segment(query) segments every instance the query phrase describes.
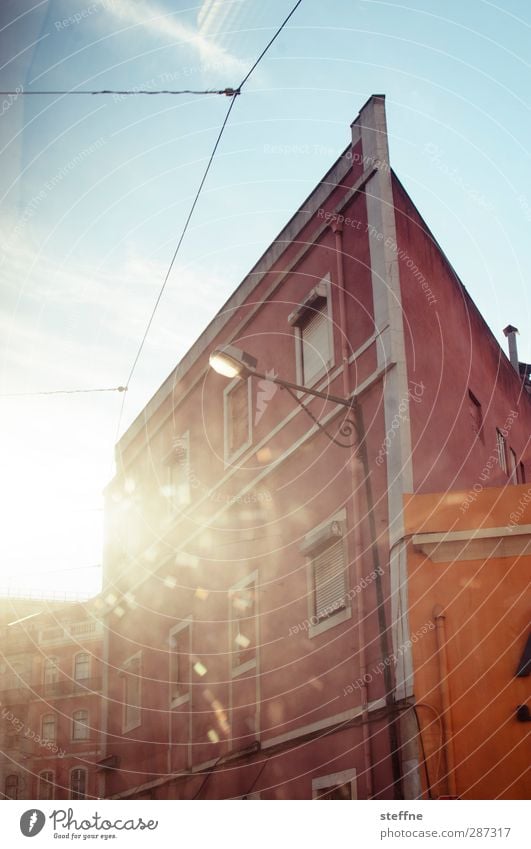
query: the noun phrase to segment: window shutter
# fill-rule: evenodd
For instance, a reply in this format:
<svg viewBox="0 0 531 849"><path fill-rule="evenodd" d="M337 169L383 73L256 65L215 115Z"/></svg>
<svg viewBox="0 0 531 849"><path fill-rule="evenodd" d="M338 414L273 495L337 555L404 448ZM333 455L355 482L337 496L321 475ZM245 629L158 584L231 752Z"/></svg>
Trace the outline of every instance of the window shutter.
<svg viewBox="0 0 531 849"><path fill-rule="evenodd" d="M328 324L328 318L326 313L322 309L314 314L302 328L302 349L303 371L303 380L305 384L310 383L323 368L328 365L330 358Z"/></svg>
<svg viewBox="0 0 531 849"><path fill-rule="evenodd" d="M325 618L340 609L346 607L346 583L344 549L343 542L341 540L327 548L313 559L315 598L315 615L320 619Z"/></svg>

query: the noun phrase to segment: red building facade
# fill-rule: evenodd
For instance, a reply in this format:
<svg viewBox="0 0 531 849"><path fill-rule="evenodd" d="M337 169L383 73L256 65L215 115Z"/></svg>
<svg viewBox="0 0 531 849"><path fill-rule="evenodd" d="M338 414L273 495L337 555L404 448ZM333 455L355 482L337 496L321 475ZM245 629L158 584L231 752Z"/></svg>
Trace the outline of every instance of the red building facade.
<svg viewBox="0 0 531 849"><path fill-rule="evenodd" d="M104 577L106 664L103 719L105 796L131 798L414 798L420 794L419 741L412 710L415 700L409 620L404 494L473 488L493 451L496 457L484 486L508 485L529 475L530 398L523 380L503 353L391 169L383 97L372 96L353 123L351 143L162 386L117 445L117 475L108 488ZM351 401L352 409L332 400L281 388L272 379L225 379L209 369L209 354L230 343L257 358L261 372Z"/></svg>
<svg viewBox="0 0 531 849"><path fill-rule="evenodd" d="M64 604L42 601L11 603L4 628L2 671L0 690L2 733L3 798L26 799L80 799L101 797L102 776L97 764L101 758L101 711L103 627L98 615L99 600L86 603Z"/></svg>

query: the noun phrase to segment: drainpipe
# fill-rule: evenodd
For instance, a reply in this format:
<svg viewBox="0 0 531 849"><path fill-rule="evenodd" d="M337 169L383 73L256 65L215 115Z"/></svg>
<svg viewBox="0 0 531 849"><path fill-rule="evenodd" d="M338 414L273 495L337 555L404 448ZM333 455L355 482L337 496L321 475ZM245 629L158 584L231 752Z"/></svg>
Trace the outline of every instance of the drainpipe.
<svg viewBox="0 0 531 849"><path fill-rule="evenodd" d="M451 701L448 680L448 664L446 646L445 614L441 606L437 605L432 612L436 629L436 635L439 665L439 683L442 701L442 717L444 737L444 749L446 757L448 794L452 798L457 798L455 771L455 762L453 746L453 735L451 713Z"/></svg>
<svg viewBox="0 0 531 849"><path fill-rule="evenodd" d="M370 545L374 564L379 637L382 656L384 663L390 656L379 555L376 543L377 533L373 507L373 500L362 410L358 402L355 409L356 440L357 444L351 456L351 465L353 494L352 499L354 516L359 518L354 530L354 544L356 552L363 551L360 518L363 514L360 499L361 483L365 481L368 517L370 530ZM344 397L350 397L349 354L346 317L346 292L344 282L342 224L335 219L330 224L335 236L335 241L337 268L337 282L339 293L343 388ZM399 747L399 735L394 703L394 689L392 671L386 662L383 673L386 703L389 710L388 725L394 792L395 798L403 798L402 780ZM361 677L363 681L367 670L363 594L358 592L358 628L360 652ZM368 713L368 687L364 680L362 713L364 720L364 750L367 764L371 764L368 725L366 721ZM363 580L361 555L355 557L355 570L357 585ZM370 788L372 793L373 781L371 765L366 773L370 776Z"/></svg>
<svg viewBox="0 0 531 849"><path fill-rule="evenodd" d="M367 789L367 798L373 798L373 781L368 714L368 695L365 624L365 613L362 592L356 594L357 600L358 638L360 661L360 673L362 701L362 722L363 748ZM331 222L331 228L334 233L337 265L337 283L339 296L341 344L343 394L347 399L350 395L349 356L346 320L346 303L344 283L342 230L342 223L335 220ZM362 514L360 500L360 463L354 447L350 459L350 465L352 480L352 506L354 518L353 541L355 556L355 573L356 585L360 586L363 577L361 553L363 549L360 518Z"/></svg>

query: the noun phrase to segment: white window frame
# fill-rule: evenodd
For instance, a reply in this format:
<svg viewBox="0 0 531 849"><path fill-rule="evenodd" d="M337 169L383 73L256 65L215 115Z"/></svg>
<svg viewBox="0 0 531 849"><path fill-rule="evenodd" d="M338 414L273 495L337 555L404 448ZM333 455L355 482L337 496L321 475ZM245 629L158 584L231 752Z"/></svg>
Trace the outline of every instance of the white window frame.
<svg viewBox="0 0 531 849"><path fill-rule="evenodd" d="M71 738L71 742L81 742L90 740L90 716L89 711L85 708L80 708L72 713ZM83 723L75 719L76 714L82 712L86 714L86 723ZM84 729L85 732L84 736L76 736L76 729Z"/></svg>
<svg viewBox="0 0 531 849"><path fill-rule="evenodd" d="M230 672L231 678L235 678L253 669L257 669L257 664L259 645L259 622L258 599L258 570L256 570L229 588L228 600L229 610L228 620L229 622L229 652ZM232 595L236 592L250 586L252 583L255 587L254 609L255 629L255 654L253 658L243 663L236 666L233 665L234 649L234 625L235 621L232 603Z"/></svg>
<svg viewBox="0 0 531 849"><path fill-rule="evenodd" d="M309 627L307 633L310 638L316 637L333 627L343 623L352 617L352 607L350 602L349 585L349 565L347 538L345 533L343 540L345 555L345 581L346 601L345 606L324 619L314 623L316 616L314 610L314 590L313 559L311 551L305 555L307 559L307 603ZM311 534L317 533L333 522L339 522L346 528L347 509L343 508L311 530Z"/></svg>
<svg viewBox="0 0 531 849"><path fill-rule="evenodd" d="M122 718L122 733L127 733L141 726L142 724L142 677L141 673L142 667L142 651L139 651L127 659L123 664L121 668L121 675L123 682L123 695ZM138 721L131 720L127 723L127 678L131 665L138 659L138 713L139 717Z"/></svg>
<svg viewBox="0 0 531 849"><path fill-rule="evenodd" d="M318 286L322 287L324 291L323 297L326 297L326 312L328 320L328 335L329 357L322 368L311 378L311 382L305 382L304 377L303 350L303 329L307 321L302 318L298 319L293 326L294 336L296 373L297 377L296 382L304 386L313 387L326 376L329 371L335 367L335 360L332 303L330 273L328 273L319 282ZM310 304L309 313L309 318L313 315Z"/></svg>
<svg viewBox="0 0 531 849"><path fill-rule="evenodd" d="M57 714L50 712L41 715L41 739L45 742L56 743L57 739ZM54 733L53 737L49 737L45 736L44 729L44 720L48 717L52 717L54 721Z"/></svg>
<svg viewBox="0 0 531 849"><path fill-rule="evenodd" d="M80 651L75 654L73 660L73 669L72 676L75 683L79 683L88 681L91 677L91 656L89 652L84 651ZM81 655L85 655L88 659L88 675L83 678L77 678L76 673L76 661Z"/></svg>
<svg viewBox="0 0 531 849"><path fill-rule="evenodd" d="M229 412L230 406L229 401L229 397L233 389L242 382L241 378L236 377L225 387L223 396L224 410L224 448L225 468L239 458L252 444L253 433L252 430L253 425L252 406L252 382L250 377L242 379L247 382L247 388L248 438L234 453L230 454L230 421Z"/></svg>
<svg viewBox="0 0 531 849"><path fill-rule="evenodd" d="M193 619L191 616L170 629L169 635L168 670L169 692L169 698L170 708L175 708L190 702L191 698L192 676L192 625ZM187 629L189 630L188 684L188 692L176 697L172 697L172 662L171 658L172 650L171 642L172 638Z"/></svg>
<svg viewBox="0 0 531 849"><path fill-rule="evenodd" d="M69 772L69 800L76 800L80 801L88 798L88 779L89 777L87 768L82 767L72 767ZM74 772L78 771L84 773L85 779L84 795L80 798L73 795L72 782L72 777Z"/></svg>
<svg viewBox="0 0 531 849"><path fill-rule="evenodd" d="M351 796L351 800L357 800L357 773L356 769L350 769L312 779L312 799L315 800L320 798L322 791L347 784L350 784Z"/></svg>
<svg viewBox="0 0 531 849"><path fill-rule="evenodd" d="M59 679L59 660L57 656L44 657L44 660L42 669L43 681L43 692L45 696L55 695L57 690L57 686ZM47 673L53 673L50 679L47 681Z"/></svg>
<svg viewBox="0 0 531 849"><path fill-rule="evenodd" d="M38 776L37 797L38 799L43 801L55 799L55 770L46 769L39 772ZM51 797L46 797L42 796L41 789L44 782L43 776L48 774L52 776L51 780L46 780L46 784L51 785Z"/></svg>

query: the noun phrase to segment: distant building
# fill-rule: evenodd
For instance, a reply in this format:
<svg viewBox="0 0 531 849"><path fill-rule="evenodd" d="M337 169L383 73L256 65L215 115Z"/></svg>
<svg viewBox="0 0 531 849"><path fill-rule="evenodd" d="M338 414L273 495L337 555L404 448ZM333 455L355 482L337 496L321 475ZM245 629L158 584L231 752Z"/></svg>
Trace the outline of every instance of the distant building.
<svg viewBox="0 0 531 849"><path fill-rule="evenodd" d="M427 793L421 701L428 701L427 683L417 665L421 646L434 645L433 600L445 605L454 586L430 595L420 622L412 605L420 578L411 575L411 535L423 531L403 499L442 492L464 504L462 493L492 487L517 494L530 473L531 404L526 366L509 362L390 166L384 98L375 94L354 121L348 146L116 445L117 472L107 491L103 597L107 607L105 637L109 671L104 691L105 796L113 798L414 798ZM263 377L224 379L209 368L209 354L229 343L256 358ZM274 377L356 402L351 410L336 401L278 388ZM448 766L442 748L440 771L429 779L440 795L453 795L444 780ZM483 727L503 743L507 725L495 723L487 707ZM487 594L494 624L505 602L502 590ZM502 785L494 774L479 787L487 797ZM471 773L457 774L457 795L466 795ZM525 729L509 711L511 741ZM438 695L432 706L441 724L448 713ZM499 632L502 647L509 636L504 625ZM500 523L499 539L510 538ZM472 526L482 524L475 510Z"/></svg>
<svg viewBox="0 0 531 849"><path fill-rule="evenodd" d="M98 618L98 599L83 603L62 603L12 598L3 600L1 613L0 696L0 792L2 798L21 799L79 799L100 797L101 776L97 764L101 757L102 625Z"/></svg>

